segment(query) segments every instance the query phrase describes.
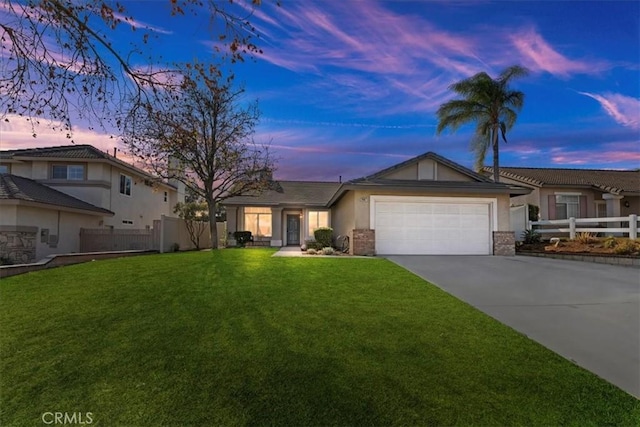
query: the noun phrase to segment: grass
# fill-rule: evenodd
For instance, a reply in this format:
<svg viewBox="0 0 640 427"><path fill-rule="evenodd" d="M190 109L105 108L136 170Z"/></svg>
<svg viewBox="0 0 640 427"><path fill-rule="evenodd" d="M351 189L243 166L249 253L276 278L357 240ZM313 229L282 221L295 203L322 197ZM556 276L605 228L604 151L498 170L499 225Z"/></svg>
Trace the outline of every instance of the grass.
<svg viewBox="0 0 640 427"><path fill-rule="evenodd" d="M3 280L0 284L0 425L41 425L44 412L90 413L94 425L225 425L599 425L640 425L640 401L385 260L271 258L271 250L227 250L215 252L167 254L102 261L32 273Z"/></svg>

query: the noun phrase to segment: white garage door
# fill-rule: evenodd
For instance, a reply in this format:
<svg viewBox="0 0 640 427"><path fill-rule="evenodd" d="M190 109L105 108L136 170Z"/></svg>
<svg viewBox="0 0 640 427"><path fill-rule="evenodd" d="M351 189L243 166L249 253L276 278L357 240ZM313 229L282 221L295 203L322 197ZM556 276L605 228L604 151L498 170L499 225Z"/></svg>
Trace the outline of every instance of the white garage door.
<svg viewBox="0 0 640 427"><path fill-rule="evenodd" d="M444 202L412 201L408 198L402 198L403 201L374 201L373 220L375 231L376 252L382 255L389 254L441 254L462 255L491 254L491 237L490 202Z"/></svg>

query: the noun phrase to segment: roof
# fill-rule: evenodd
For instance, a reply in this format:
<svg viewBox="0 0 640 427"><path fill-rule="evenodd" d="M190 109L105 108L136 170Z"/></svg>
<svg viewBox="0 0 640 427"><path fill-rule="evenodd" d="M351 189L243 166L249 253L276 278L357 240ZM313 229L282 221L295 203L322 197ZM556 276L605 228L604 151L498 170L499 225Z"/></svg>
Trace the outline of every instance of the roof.
<svg viewBox="0 0 640 427"><path fill-rule="evenodd" d="M548 168L534 168L500 167L500 175L504 177L516 180L536 186L563 186L594 187L604 191L616 193L625 192L630 192L635 193L640 192L640 170L610 170L588 169ZM484 169L489 172L493 172L493 167L485 167Z"/></svg>
<svg viewBox="0 0 640 427"><path fill-rule="evenodd" d="M66 208L87 211L112 216L114 213L106 209L101 208L49 187L27 178L9 174L0 174L0 200L19 200L46 204Z"/></svg>
<svg viewBox="0 0 640 427"><path fill-rule="evenodd" d="M433 152L427 152L425 153L402 162L368 176L350 181L353 183L365 180L368 181L377 179L389 173L425 159L431 159L450 168L479 182L493 182L488 178L446 158L439 155Z"/></svg>
<svg viewBox="0 0 640 427"><path fill-rule="evenodd" d="M336 182L291 181L274 181L272 188L256 196L239 196L227 199L222 203L225 205L240 205L269 206L284 205L319 206L326 206L336 192L340 188L341 184Z"/></svg>
<svg viewBox="0 0 640 427"><path fill-rule="evenodd" d="M135 172L141 176L156 179L156 177L133 165L108 154L91 145L85 144L79 144L77 145L70 145L50 147L8 150L0 151L0 160L10 160L14 159L19 160L35 159L94 160L105 161L122 167ZM173 187L171 184L164 182L159 183Z"/></svg>

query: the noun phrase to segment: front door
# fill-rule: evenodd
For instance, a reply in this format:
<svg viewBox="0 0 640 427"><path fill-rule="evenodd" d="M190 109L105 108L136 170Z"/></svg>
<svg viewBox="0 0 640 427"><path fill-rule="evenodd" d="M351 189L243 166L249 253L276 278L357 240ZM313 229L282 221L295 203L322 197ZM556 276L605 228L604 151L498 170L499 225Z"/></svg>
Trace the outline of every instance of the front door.
<svg viewBox="0 0 640 427"><path fill-rule="evenodd" d="M286 245L300 245L300 219L299 215L287 215L287 240Z"/></svg>

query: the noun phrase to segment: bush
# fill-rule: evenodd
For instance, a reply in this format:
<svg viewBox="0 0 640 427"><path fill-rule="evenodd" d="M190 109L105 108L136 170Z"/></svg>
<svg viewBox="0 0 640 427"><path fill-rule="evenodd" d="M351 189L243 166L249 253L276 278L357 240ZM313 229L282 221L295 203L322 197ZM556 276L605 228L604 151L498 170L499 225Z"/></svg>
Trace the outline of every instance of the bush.
<svg viewBox="0 0 640 427"><path fill-rule="evenodd" d="M173 243L170 247L170 252L178 252L180 250L180 246L179 243Z"/></svg>
<svg viewBox="0 0 640 427"><path fill-rule="evenodd" d="M317 250L315 251L321 250L324 246L320 243L316 241L312 240L307 240L305 243L307 250L312 249Z"/></svg>
<svg viewBox="0 0 640 427"><path fill-rule="evenodd" d="M315 241L321 245L321 248L327 247L331 247L332 243L333 229L329 227L321 227L315 230L314 229L314 233Z"/></svg>
<svg viewBox="0 0 640 427"><path fill-rule="evenodd" d="M614 252L619 255L631 255L637 252L639 252L639 248L637 246L633 241L629 240L622 242L618 245L615 247Z"/></svg>
<svg viewBox="0 0 640 427"><path fill-rule="evenodd" d="M604 247L609 249L614 248L618 245L618 241L614 238L616 237L610 237L606 238L603 244Z"/></svg>
<svg viewBox="0 0 640 427"><path fill-rule="evenodd" d="M582 232L577 234L575 240L583 244L589 244L597 242L596 233Z"/></svg>
<svg viewBox="0 0 640 427"><path fill-rule="evenodd" d="M524 243L528 244L539 243L540 243L541 239L541 235L536 231L532 229L530 230L525 230L523 234Z"/></svg>
<svg viewBox="0 0 640 427"><path fill-rule="evenodd" d="M253 241L252 235L251 231L235 231L233 234L234 238L236 241L238 246L243 247L245 246L247 242Z"/></svg>
<svg viewBox="0 0 640 427"><path fill-rule="evenodd" d="M307 249L306 253L309 255L314 255L318 253L316 250L317 249L309 248L311 249Z"/></svg>
<svg viewBox="0 0 640 427"><path fill-rule="evenodd" d="M538 221L539 219L539 208L538 206L529 204L528 207L528 217L529 221Z"/></svg>
<svg viewBox="0 0 640 427"><path fill-rule="evenodd" d="M321 253L324 255L332 255L336 252L335 251L332 247L324 247L323 249L322 247Z"/></svg>

